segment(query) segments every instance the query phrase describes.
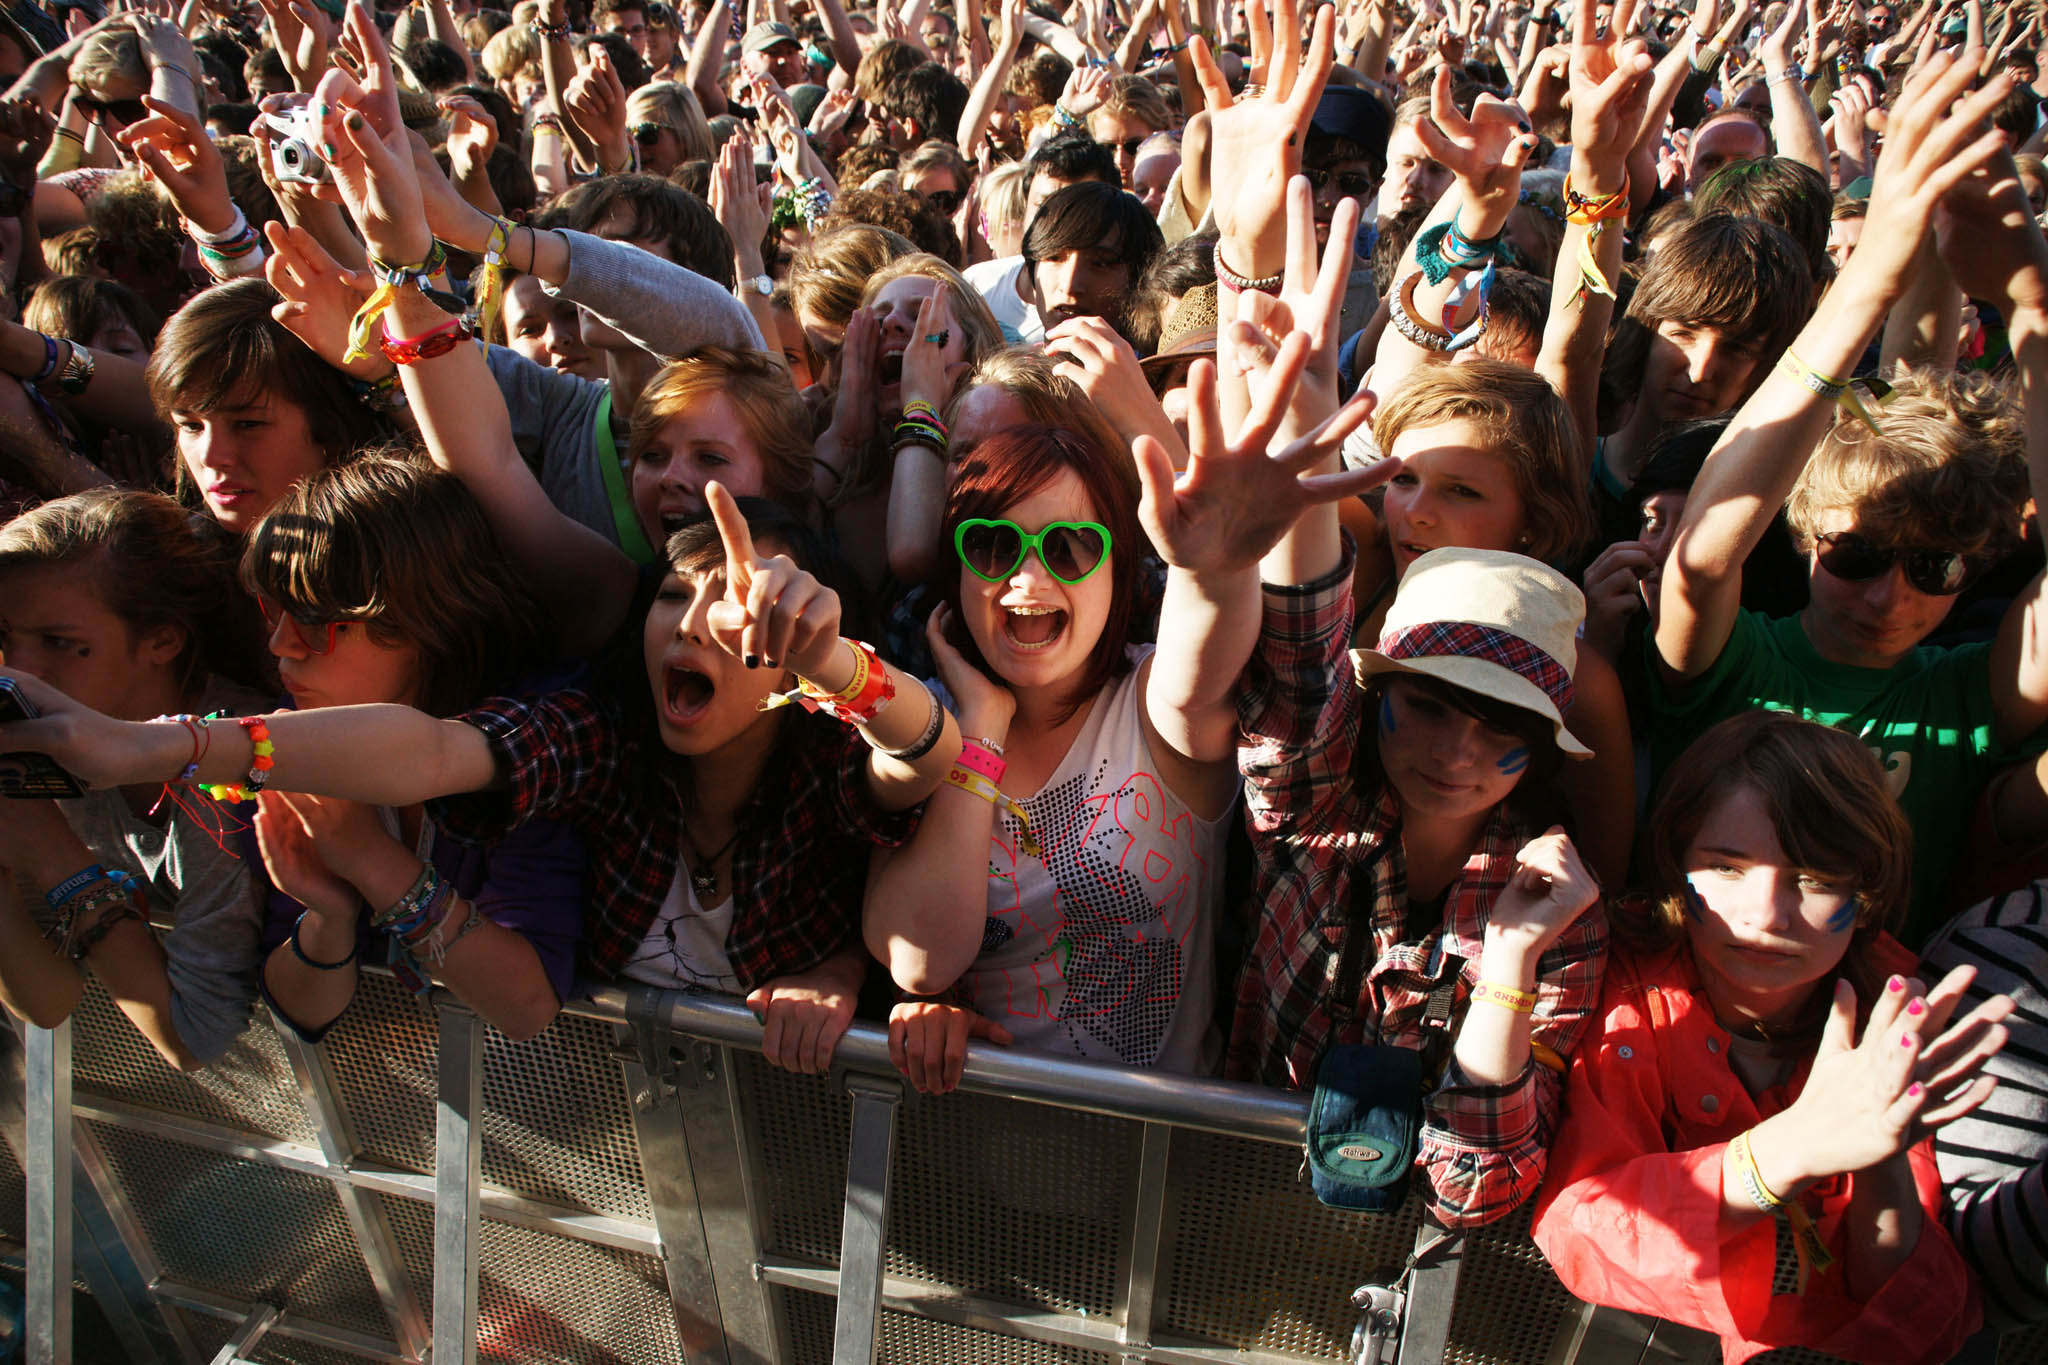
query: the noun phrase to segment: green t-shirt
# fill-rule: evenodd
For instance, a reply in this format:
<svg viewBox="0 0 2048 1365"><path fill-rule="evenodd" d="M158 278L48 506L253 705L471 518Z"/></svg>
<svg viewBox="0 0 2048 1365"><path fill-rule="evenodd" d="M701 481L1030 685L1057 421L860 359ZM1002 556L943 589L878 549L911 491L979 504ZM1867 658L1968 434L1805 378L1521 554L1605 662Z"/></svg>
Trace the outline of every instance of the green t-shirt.
<svg viewBox="0 0 2048 1365"><path fill-rule="evenodd" d="M1722 719L1756 708L1783 710L1858 736L1876 756L1915 833L1913 906L1899 939L1914 949L1940 922L1941 892L1979 795L2005 753L1995 737L1987 642L1950 649L1919 647L1890 670L1831 663L1817 654L1796 616L1774 619L1743 610L1721 655L1706 673L1676 689L1664 681L1652 660L1652 757L1659 777L1691 741Z"/></svg>

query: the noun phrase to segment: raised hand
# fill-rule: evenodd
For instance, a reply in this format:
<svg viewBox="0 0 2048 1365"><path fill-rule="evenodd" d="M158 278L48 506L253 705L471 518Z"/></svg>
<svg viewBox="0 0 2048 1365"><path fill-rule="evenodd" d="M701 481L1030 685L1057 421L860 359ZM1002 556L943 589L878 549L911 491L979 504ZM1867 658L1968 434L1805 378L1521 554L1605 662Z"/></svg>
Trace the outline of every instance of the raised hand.
<svg viewBox="0 0 2048 1365"><path fill-rule="evenodd" d="M143 99L151 114L123 128L115 137L135 155L145 179L156 181L168 193L181 216L201 231L217 234L225 231L235 223L235 210L221 157L197 116L178 106L147 96Z"/></svg>
<svg viewBox="0 0 2048 1365"><path fill-rule="evenodd" d="M1469 116L1460 114L1452 99L1450 68L1438 69L1431 89L1431 117L1416 124L1415 132L1429 154L1450 169L1475 203L1504 199L1510 209L1519 190L1521 173L1538 142L1520 105L1488 95L1480 95Z"/></svg>
<svg viewBox="0 0 2048 1365"><path fill-rule="evenodd" d="M271 221L264 229L271 254L265 265L266 277L282 298L272 309L272 317L324 359L361 380L374 380L389 372L390 364L380 353L347 360L349 323L374 286L367 275L341 267L305 229Z"/></svg>
<svg viewBox="0 0 2048 1365"><path fill-rule="evenodd" d="M891 1060L922 1094L945 1094L957 1088L963 1073L967 1041L975 1037L1008 1046L1014 1039L1005 1028L970 1009L939 1001L901 1001L891 1011L888 1027Z"/></svg>
<svg viewBox="0 0 2048 1365"><path fill-rule="evenodd" d="M1533 960L1555 942L1599 897L1599 884L1561 826L1554 826L1522 847L1516 855L1516 868L1489 915L1487 930L1489 941L1502 936L1515 940Z"/></svg>
<svg viewBox="0 0 2048 1365"><path fill-rule="evenodd" d="M318 799L265 790L258 795L253 827L267 876L277 888L318 915L339 919L353 919L361 913L363 902L356 887L329 867L321 853L319 837L301 808Z"/></svg>
<svg viewBox="0 0 2048 1365"><path fill-rule="evenodd" d="M1105 103L1111 76L1106 68L1076 65L1065 85L1058 103L1075 117L1084 121Z"/></svg>
<svg viewBox="0 0 2048 1365"><path fill-rule="evenodd" d="M1046 355L1057 358L1056 371L1074 381L1127 442L1145 433L1169 443L1169 452L1180 448L1176 466L1185 461L1185 450L1166 413L1150 387L1133 348L1109 323L1098 317L1076 317L1063 322L1046 333Z"/></svg>
<svg viewBox="0 0 2048 1365"><path fill-rule="evenodd" d="M324 12L307 0L258 0L271 23L273 40L295 89L309 93L327 66L327 53L334 36L332 22Z"/></svg>
<svg viewBox="0 0 2048 1365"><path fill-rule="evenodd" d="M1606 32L1595 29L1595 5L1581 2L1576 13L1569 75L1574 172L1583 167L1599 174L1596 183L1575 186L1582 194L1603 195L1618 190L1626 174L1626 157L1637 139L1647 108L1654 64L1644 43L1623 37L1630 29L1637 0L1619 0Z"/></svg>
<svg viewBox="0 0 2048 1365"><path fill-rule="evenodd" d="M809 677L831 661L839 649L841 612L838 596L785 555L762 556L755 547L746 520L724 486L714 481L705 486L705 498L720 533L726 556L725 597L708 608L707 620L714 642L750 667L788 668L800 677Z"/></svg>
<svg viewBox="0 0 2048 1365"><path fill-rule="evenodd" d="M1326 7L1317 12L1306 57L1299 52L1297 0L1276 0L1270 24L1263 4L1249 7L1255 67L1261 51L1270 53L1269 79L1258 99L1235 100L1204 39L1192 39L1195 68L1211 118L1211 165L1232 170L1230 188L1218 183L1212 204L1219 233L1218 263L1243 277L1263 278L1281 270L1285 251L1286 185L1300 168L1302 145L1328 76L1333 48L1334 14Z"/></svg>
<svg viewBox="0 0 2048 1365"><path fill-rule="evenodd" d="M1272 380L1267 371L1289 333L1303 332L1309 341L1307 355L1288 410L1287 430L1297 434L1317 425L1337 409L1339 333L1343 297L1347 285L1352 243L1363 208L1354 200L1341 201L1333 214L1324 259L1317 262L1313 197L1305 177L1295 177L1287 189L1287 256L1278 295L1252 292L1239 296L1238 324L1220 337L1222 363L1232 364L1245 375L1255 395Z"/></svg>
<svg viewBox="0 0 2048 1365"><path fill-rule="evenodd" d="M483 175L500 136L497 124L479 101L469 96L452 95L443 97L437 102L448 124L446 144L455 174L458 178Z"/></svg>
<svg viewBox="0 0 2048 1365"><path fill-rule="evenodd" d="M952 394L955 382L967 371L965 331L957 325L951 285L941 283L936 291L921 303L909 344L903 353L900 392L905 403L918 398L941 408Z"/></svg>
<svg viewBox="0 0 2048 1365"><path fill-rule="evenodd" d="M760 248L768 229L769 215L763 207L754 169L754 147L744 130L731 135L718 152L709 186L710 205L716 218L731 238L744 275L759 274Z"/></svg>
<svg viewBox="0 0 2048 1365"><path fill-rule="evenodd" d="M0 103L0 169L18 186L31 185L36 179L36 170L47 151L56 126L56 119L32 95Z"/></svg>
<svg viewBox="0 0 2048 1365"><path fill-rule="evenodd" d="M1643 578L1655 564L1648 548L1638 540L1612 543L1590 564L1583 575L1586 604L1584 641L1611 661L1618 661L1630 619L1646 608L1643 592Z"/></svg>
<svg viewBox="0 0 2048 1365"><path fill-rule="evenodd" d="M2048 312L2048 247L2010 159L2000 153L1984 171L1967 177L1943 198L1935 223L1937 245L1945 264L1968 298L1997 301L2009 317L2016 311Z"/></svg>
<svg viewBox="0 0 2048 1365"><path fill-rule="evenodd" d="M600 173L613 173L630 167L631 154L626 126L627 93L609 55L602 47L593 47L589 64L571 78L564 92L565 112L597 149Z"/></svg>
<svg viewBox="0 0 2048 1365"><path fill-rule="evenodd" d="M834 440L848 459L873 437L876 424L880 330L874 310L860 307L850 317L840 349L838 387L833 418L825 439Z"/></svg>

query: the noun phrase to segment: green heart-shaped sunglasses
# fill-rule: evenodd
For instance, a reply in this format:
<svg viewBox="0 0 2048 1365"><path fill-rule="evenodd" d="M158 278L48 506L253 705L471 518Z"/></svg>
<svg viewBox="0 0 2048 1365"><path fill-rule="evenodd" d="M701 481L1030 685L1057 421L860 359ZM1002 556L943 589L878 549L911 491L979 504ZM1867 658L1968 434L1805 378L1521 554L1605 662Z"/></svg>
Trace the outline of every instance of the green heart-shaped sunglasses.
<svg viewBox="0 0 2048 1365"><path fill-rule="evenodd" d="M1113 542L1109 528L1094 522L1052 522L1034 533L1009 520L971 519L958 524L954 537L955 549L962 563L984 581L999 582L1013 575L1027 554L1035 553L1048 572L1059 581L1070 586L1085 581L1106 562Z"/></svg>

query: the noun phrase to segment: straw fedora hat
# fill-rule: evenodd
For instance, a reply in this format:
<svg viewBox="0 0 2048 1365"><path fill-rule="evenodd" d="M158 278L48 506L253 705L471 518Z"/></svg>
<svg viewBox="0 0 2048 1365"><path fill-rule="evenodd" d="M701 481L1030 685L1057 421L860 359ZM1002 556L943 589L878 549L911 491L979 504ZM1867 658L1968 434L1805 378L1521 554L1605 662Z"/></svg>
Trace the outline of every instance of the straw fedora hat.
<svg viewBox="0 0 2048 1365"><path fill-rule="evenodd" d="M1537 560L1511 552L1445 547L1418 557L1401 580L1376 649L1352 651L1360 685L1376 674L1419 674L1540 715L1554 724L1557 747L1570 757L1587 758L1592 752L1565 728L1562 713L1570 707L1578 634L1586 610L1583 595L1568 579Z"/></svg>

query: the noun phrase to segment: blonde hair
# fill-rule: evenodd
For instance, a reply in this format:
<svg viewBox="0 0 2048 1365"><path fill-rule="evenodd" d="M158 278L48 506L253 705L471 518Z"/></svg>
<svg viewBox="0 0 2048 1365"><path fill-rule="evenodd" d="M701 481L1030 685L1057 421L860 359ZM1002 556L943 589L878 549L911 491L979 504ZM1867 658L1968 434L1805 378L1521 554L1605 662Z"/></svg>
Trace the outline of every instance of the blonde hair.
<svg viewBox="0 0 2048 1365"><path fill-rule="evenodd" d="M493 35L485 45L481 54L481 62L486 73L495 81L507 81L529 67L538 65L541 59L539 39L527 24L518 23Z"/></svg>
<svg viewBox="0 0 2048 1365"><path fill-rule="evenodd" d="M636 462L667 423L712 394L723 393L732 400L761 458L764 474L763 495L802 512L812 500L814 461L810 414L780 357L766 352L705 346L665 366L643 392L631 417L628 457Z"/></svg>
<svg viewBox="0 0 2048 1365"><path fill-rule="evenodd" d="M658 81L641 86L629 95L627 105L628 126L636 122L654 122L670 129L679 140L681 162L713 160L717 146L697 95L685 85L672 81Z"/></svg>
<svg viewBox="0 0 2048 1365"><path fill-rule="evenodd" d="M150 79L148 63L143 55L138 32L124 25L118 25L98 31L86 39L72 58L69 69L70 80L95 96L102 96L110 81L125 80L147 86Z"/></svg>
<svg viewBox="0 0 2048 1365"><path fill-rule="evenodd" d="M1171 128L1173 121L1172 110L1155 84L1143 76L1127 74L1113 78L1109 84L1102 110L1113 115L1133 117L1148 124L1154 133Z"/></svg>
<svg viewBox="0 0 2048 1365"><path fill-rule="evenodd" d="M1544 562L1562 560L1592 539L1596 529L1586 485L1586 463L1577 429L1564 401L1546 379L1521 366L1480 357L1454 365L1429 365L1416 372L1376 415L1373 434L1381 451L1389 451L1404 430L1458 420L1470 421L1481 429L1486 446L1509 465L1524 506L1525 545L1510 547Z"/></svg>
<svg viewBox="0 0 2048 1365"><path fill-rule="evenodd" d="M924 277L951 287L954 321L962 329L966 343L965 359L971 366L1006 345L1001 329L981 294L951 265L930 253L916 252L892 260L868 277L861 298L861 306L870 306L888 285L908 276Z"/></svg>
<svg viewBox="0 0 2048 1365"><path fill-rule="evenodd" d="M2012 386L1982 373L1903 369L1883 404L1870 403L1883 431L1875 432L1858 419L1842 413L1806 465L1786 502L1786 519L1801 550L1809 548L1827 511L1852 509L1861 533L1880 544L1937 546L1975 554L2000 551L2018 540L2029 485L2020 402Z"/></svg>
<svg viewBox="0 0 2048 1365"><path fill-rule="evenodd" d="M827 326L842 330L862 303L865 282L894 259L916 253L915 245L899 234L869 224L847 223L819 235L796 256L787 282L792 306L800 319L808 315ZM822 362L837 350L819 356Z"/></svg>

